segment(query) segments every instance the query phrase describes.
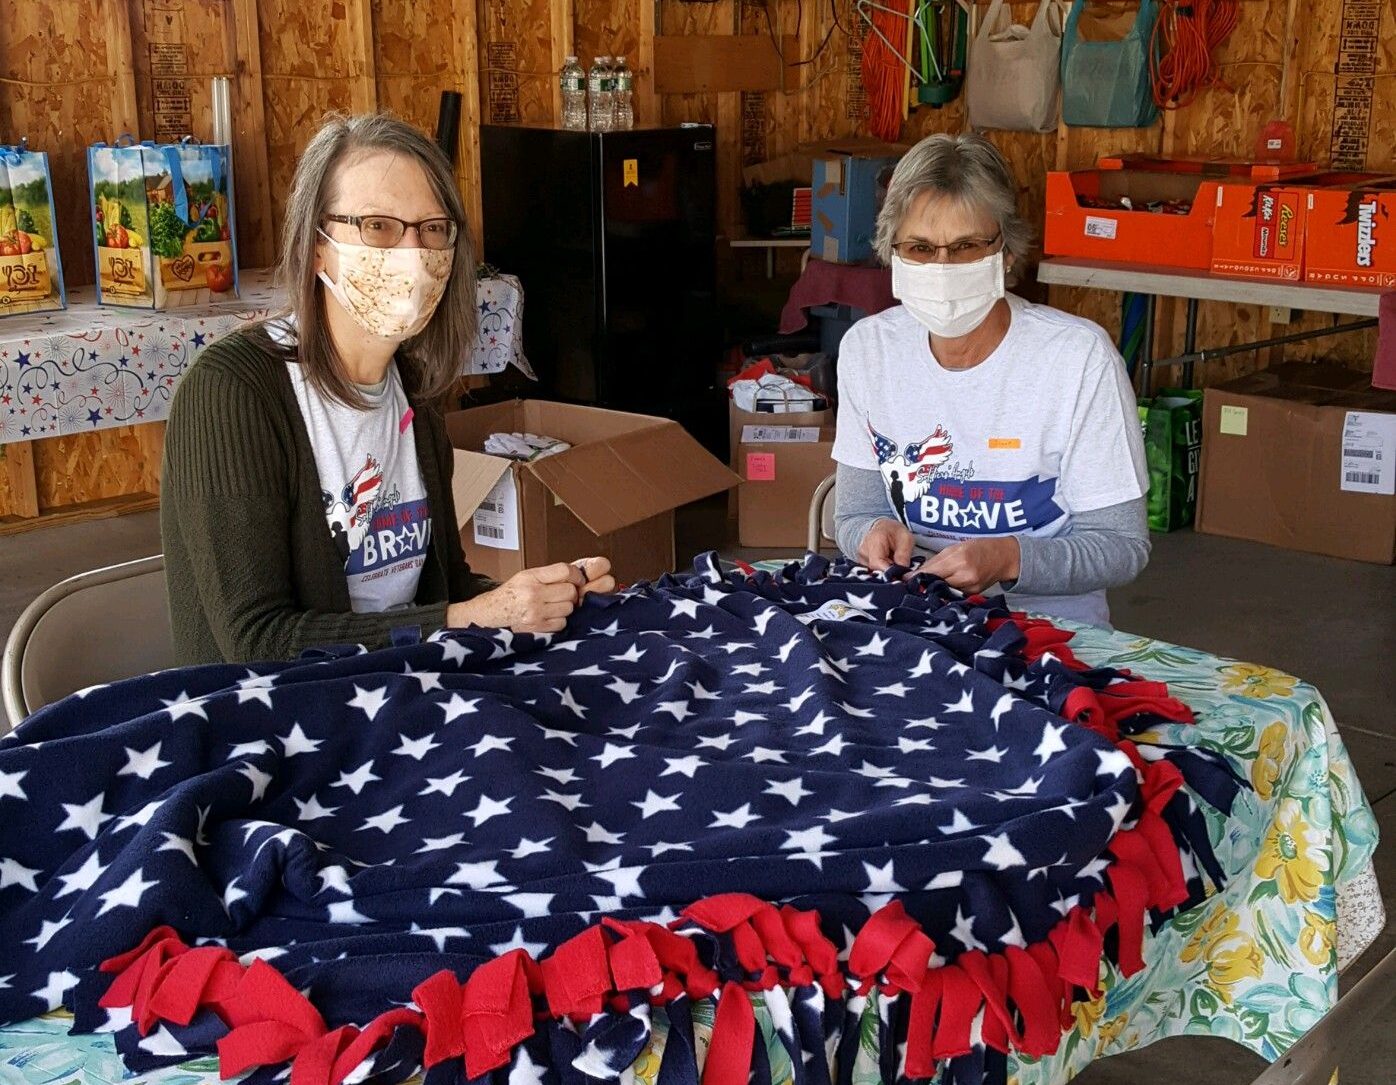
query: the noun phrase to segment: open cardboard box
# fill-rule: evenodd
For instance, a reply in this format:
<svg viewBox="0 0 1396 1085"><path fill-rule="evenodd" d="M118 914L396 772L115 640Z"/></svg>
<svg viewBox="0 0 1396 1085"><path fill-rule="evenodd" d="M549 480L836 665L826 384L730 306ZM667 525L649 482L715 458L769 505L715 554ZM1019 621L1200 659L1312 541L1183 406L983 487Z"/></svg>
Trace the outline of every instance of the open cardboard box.
<svg viewBox="0 0 1396 1085"><path fill-rule="evenodd" d="M609 557L618 583L654 578L675 568L673 511L680 506L729 489L742 481L674 422L661 418L544 401L519 400L448 413L445 426L455 451L452 488L464 551L472 570L502 581L521 569L597 555ZM501 432L527 432L558 438L574 446L562 453L525 463L481 452L489 435Z"/></svg>
<svg viewBox="0 0 1396 1085"><path fill-rule="evenodd" d="M1217 183L1197 173L1163 172L1117 168L1047 173L1044 249L1049 255L1202 269L1209 265L1212 242L1212 223ZM1191 201L1191 209L1186 215L1152 212L1142 208L1155 201ZM1099 208L1082 204L1083 199L1117 200L1126 196L1138 210L1111 207Z"/></svg>

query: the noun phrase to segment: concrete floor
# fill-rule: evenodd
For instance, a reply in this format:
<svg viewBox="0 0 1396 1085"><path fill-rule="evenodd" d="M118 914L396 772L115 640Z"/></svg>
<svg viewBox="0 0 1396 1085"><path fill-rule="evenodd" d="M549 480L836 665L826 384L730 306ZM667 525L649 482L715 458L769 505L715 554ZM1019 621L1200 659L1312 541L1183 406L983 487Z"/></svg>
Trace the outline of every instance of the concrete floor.
<svg viewBox="0 0 1396 1085"><path fill-rule="evenodd" d="M1396 940L1396 569L1322 558L1185 531L1155 538L1152 563L1136 583L1112 595L1112 613L1119 628L1218 654L1273 666L1310 681L1326 695L1384 834L1376 865L1391 923L1378 942L1342 980L1345 989ZM0 628L7 631L23 607L46 586L80 571L159 552L158 514L142 514L0 538ZM1192 1085L1232 1085L1250 1081L1265 1067L1262 1060L1225 1041L1186 1037L1093 1064L1078 1080L1084 1085L1153 1085L1185 1080ZM1389 1085L1396 1077L1396 1030L1375 1024L1351 1042L1351 1057L1343 1063L1342 1085ZM725 547L727 525L724 503L711 502L681 512L678 529L680 555L718 547L728 556L761 557L779 555Z"/></svg>

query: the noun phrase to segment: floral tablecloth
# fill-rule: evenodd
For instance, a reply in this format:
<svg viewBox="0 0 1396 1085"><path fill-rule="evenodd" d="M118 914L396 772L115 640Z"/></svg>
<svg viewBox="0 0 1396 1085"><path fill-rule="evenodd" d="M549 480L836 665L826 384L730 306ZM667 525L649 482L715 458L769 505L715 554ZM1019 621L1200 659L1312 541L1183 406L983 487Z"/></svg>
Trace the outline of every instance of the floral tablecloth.
<svg viewBox="0 0 1396 1085"><path fill-rule="evenodd" d="M96 305L91 287L70 290L68 310L10 317L0 320L0 444L156 421L166 418L176 385L200 349L248 321L259 319L282 307L283 295L273 288L268 270L247 270L240 273L241 298L197 308L159 312ZM522 347L523 290L515 276L497 274L480 278L477 289L478 329L475 350L462 364L461 374L493 374L512 364L532 378Z"/></svg>
<svg viewBox="0 0 1396 1085"><path fill-rule="evenodd" d="M1337 970L1369 946L1385 921L1371 866L1378 835L1374 818L1321 695L1313 687L1279 672L1127 634L1082 628L1072 648L1089 664L1128 668L1149 679L1163 681L1197 713L1197 730L1188 740L1225 752L1255 790L1243 794L1228 819L1207 810L1216 855L1230 879L1225 890L1145 938L1147 969L1128 980L1107 976L1099 1000L1075 1005L1076 1027L1065 1035L1056 1055L1040 1059L1010 1058L1010 1085L1061 1085L1095 1059L1178 1034L1225 1036L1272 1060L1318 1020L1337 998ZM67 1036L68 1018L60 1012L0 1031L0 1085L110 1085L130 1078L106 1035ZM199 1059L146 1076L151 1085L214 1085L218 1080L217 1059ZM656 1010L652 1045L622 1080L622 1085L654 1085L667 1031L662 1012ZM757 1020L765 1037L774 1085L789 1085L794 1075L764 1006L757 1005ZM877 1085L880 1076L875 1046L855 1064L854 1085ZM695 1019L695 1036L702 1051L711 1023ZM1179 727L1159 728L1158 741L1174 741ZM872 1027L879 1007L869 998L864 1019Z"/></svg>

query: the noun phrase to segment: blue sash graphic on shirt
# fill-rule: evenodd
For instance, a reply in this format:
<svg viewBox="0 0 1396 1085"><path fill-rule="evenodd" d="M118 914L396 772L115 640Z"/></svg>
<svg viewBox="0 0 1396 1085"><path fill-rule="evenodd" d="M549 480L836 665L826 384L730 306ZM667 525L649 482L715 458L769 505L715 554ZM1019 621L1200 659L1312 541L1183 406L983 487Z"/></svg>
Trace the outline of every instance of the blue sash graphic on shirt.
<svg viewBox="0 0 1396 1085"><path fill-rule="evenodd" d="M986 535L1032 532L1051 524L1066 514L1055 501L1057 478L1036 477L1013 481L939 478L932 480L921 495L910 500L903 494L899 505L895 482L889 483L889 495L894 509L910 528L959 534Z"/></svg>
<svg viewBox="0 0 1396 1085"><path fill-rule="evenodd" d="M429 502L424 498L380 509L373 513L368 529L364 532L357 548L350 553L345 569L347 575L354 576L424 555L430 542L432 522Z"/></svg>

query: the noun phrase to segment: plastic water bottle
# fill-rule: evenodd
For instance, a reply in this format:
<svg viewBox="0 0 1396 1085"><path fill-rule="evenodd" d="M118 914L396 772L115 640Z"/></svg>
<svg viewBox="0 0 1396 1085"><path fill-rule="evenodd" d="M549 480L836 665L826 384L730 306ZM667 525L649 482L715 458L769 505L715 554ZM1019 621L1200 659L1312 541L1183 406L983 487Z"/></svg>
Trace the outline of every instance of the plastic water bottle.
<svg viewBox="0 0 1396 1085"><path fill-rule="evenodd" d="M617 130L631 130L634 125L633 98L633 74L626 64L624 56L617 56L613 74L613 127Z"/></svg>
<svg viewBox="0 0 1396 1085"><path fill-rule="evenodd" d="M576 56L567 56L560 74L560 83L562 103L562 128L572 130L585 130L587 126L587 76Z"/></svg>
<svg viewBox="0 0 1396 1085"><path fill-rule="evenodd" d="M605 56L595 58L588 74L588 90L590 114L590 128L594 131L610 131L612 126L612 73L610 67L611 57Z"/></svg>

